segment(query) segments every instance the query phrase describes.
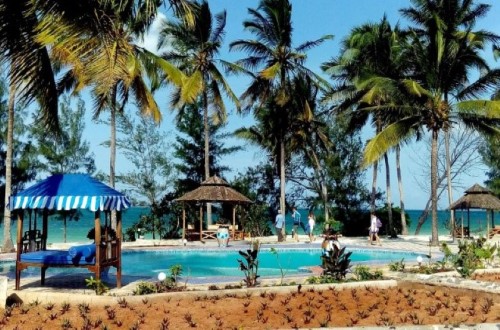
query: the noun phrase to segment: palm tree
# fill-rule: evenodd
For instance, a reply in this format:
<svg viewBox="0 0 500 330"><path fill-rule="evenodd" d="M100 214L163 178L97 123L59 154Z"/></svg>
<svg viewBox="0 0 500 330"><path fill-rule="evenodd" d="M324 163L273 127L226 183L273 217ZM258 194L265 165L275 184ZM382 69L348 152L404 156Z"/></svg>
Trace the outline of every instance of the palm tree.
<svg viewBox="0 0 500 330"><path fill-rule="evenodd" d="M252 83L242 96L245 110L251 109L258 100L262 106L271 97L275 99L271 102L277 106L283 117L290 111L290 99L292 95L292 86L291 82L293 77L302 74L315 78L315 82L326 84L321 78L305 67L306 51L333 37L328 35L316 40L306 42L296 47L292 47L292 23L291 19L292 7L289 0L261 0L257 9L247 9L252 19L243 22L244 28L256 36L255 40L236 40L230 44L230 50L242 50L247 52L250 56L237 62L242 67L251 72L255 72ZM281 135L278 140L279 144L278 152L280 165L280 207L283 214L285 213L285 137ZM283 135L287 127L280 127L279 132Z"/></svg>
<svg viewBox="0 0 500 330"><path fill-rule="evenodd" d="M193 3L192 10L194 20L191 25L182 15L178 21L164 23L161 32L160 46L165 45L168 39L172 38L173 50L162 55L165 59L178 65L180 69L191 77L187 83L177 90L172 102L173 108L182 109L188 103L196 102L200 97L203 111L205 154L204 159L205 179L210 178L210 138L209 109L212 113L211 120L214 125L224 124L228 116L222 95L222 91L236 106L239 111L239 101L221 72L218 65L228 68L231 64L217 58L223 41L226 18L225 10L215 16L215 23L207 0L200 3ZM211 205L207 203L207 223L211 225Z"/></svg>
<svg viewBox="0 0 500 330"><path fill-rule="evenodd" d="M413 75L398 82L407 96L413 100L413 106L398 120L385 127L367 146L365 152L365 164L371 163L389 148L398 143L415 129L424 127L431 132L431 188L432 210L432 245L438 245L437 201L437 146L439 134L450 129L455 122L462 121L470 128L491 134L499 134L497 118L500 110L498 102L482 100L461 102L454 105L448 100L452 95L457 102L471 97L475 97L492 85L492 79L496 79L496 74L490 74L482 77L473 83L469 83L470 73L474 68L489 72L489 67L479 54L484 47L487 41L498 41L498 37L492 33L483 31L472 32L475 21L487 12L488 5L474 5L473 1L448 0L444 1L426 0L411 0L417 7L402 10L403 14L417 24L417 28L411 29L413 36L409 50L412 54L407 65L412 68Z"/></svg>
<svg viewBox="0 0 500 330"><path fill-rule="evenodd" d="M192 103L201 96L204 118L205 150L205 180L210 176L209 169L209 110L212 110L212 123L217 124L226 122L227 116L226 108L222 96L221 89L239 109L239 102L217 65L221 64L226 67L231 64L217 58L222 45L226 20L226 12L224 11L215 16L215 24L207 1L203 1L199 6L193 6L194 21L192 27L183 20L164 23L161 32L160 46L165 45L168 39L172 38L173 50L162 55L165 59L178 65L180 69L191 77L186 85L178 89L172 101L173 105L177 108L182 108L188 103Z"/></svg>
<svg viewBox="0 0 500 330"><path fill-rule="evenodd" d="M0 57L0 63L3 65L7 63L9 67L9 78L10 82L8 110L7 149L6 156L4 226L3 251L11 251L13 247L11 236L11 213L8 207L8 199L12 192L12 168L14 141L13 135L15 102L16 98L24 102L29 102L36 98L40 105L41 116L48 127L56 132L58 128L57 111L57 96L55 80L47 49L39 44L36 39L38 19L31 1L19 1L5 0L0 3L0 46L2 50Z"/></svg>
<svg viewBox="0 0 500 330"><path fill-rule="evenodd" d="M374 24L370 23L354 28L344 41L341 56L323 64L321 69L330 74L332 78L340 82L340 85L325 95L324 101L334 102L333 107L336 112L349 113L351 117L351 127L353 131L360 130L370 118L377 134L398 115L398 111L389 111L381 106L392 104L391 81L405 75L407 71L401 60L404 56L402 45L404 41L404 35L398 26L392 28L385 15L379 23ZM387 202L389 213L389 231L392 237L396 236L393 224L390 179L388 157L385 153L384 157L386 170L387 196ZM375 212L375 201L377 181L378 159L373 162L373 175L371 201L371 212ZM407 233L405 219L402 219L402 225L403 233Z"/></svg>
<svg viewBox="0 0 500 330"><path fill-rule="evenodd" d="M161 119L161 113L144 78L145 74L151 74L153 81L158 73L153 69L162 68L169 78L177 84L181 84L182 75L174 66L135 44L134 37L141 35L152 21L161 2L154 0L137 3L133 1L89 1L80 2L76 7L64 1L54 1L47 7L43 7L44 15L41 26L44 31L39 38L43 43L51 45L53 57L60 63L71 68L61 79L61 89L71 90L78 92L87 86L91 88L95 102L94 114L96 118L105 110L110 110L110 186L115 187L116 141L116 116L122 113L130 97L134 98L142 114L152 117L158 123Z"/></svg>

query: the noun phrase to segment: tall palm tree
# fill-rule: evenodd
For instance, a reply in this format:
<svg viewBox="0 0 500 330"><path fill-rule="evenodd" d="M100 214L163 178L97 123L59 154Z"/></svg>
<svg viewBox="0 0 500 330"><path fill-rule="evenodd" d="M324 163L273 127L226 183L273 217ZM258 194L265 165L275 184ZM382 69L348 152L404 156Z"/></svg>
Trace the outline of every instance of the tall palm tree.
<svg viewBox="0 0 500 330"><path fill-rule="evenodd" d="M475 56L475 49L484 47L484 42L498 40L498 36L486 31L472 31L477 20L485 16L490 7L486 4L476 4L472 1L456 0L439 1L431 0L412 1L414 7L401 10L403 14L416 24L413 28L414 33L428 45L427 60L434 70L435 75L426 73L429 89L436 92L445 104L449 104L449 99L452 93L456 94L467 79L467 69L471 67L485 68L483 59ZM448 194L449 202L452 203L452 195L449 140L451 125L446 125L443 129L445 136L446 159ZM434 209L437 209L437 198L433 198L433 228L434 226ZM453 213L451 211L451 220L454 225Z"/></svg>
<svg viewBox="0 0 500 330"><path fill-rule="evenodd" d="M412 98L413 106L398 120L385 127L367 146L365 152L365 163L373 162L384 152L407 136L414 129L424 127L431 132L431 188L432 210L432 245L438 245L437 199L437 146L439 134L450 129L455 122L462 121L470 128L491 134L499 134L498 121L500 110L498 102L482 100L458 102L471 97L475 97L492 85L492 80L497 79L495 74L491 73L470 84L470 72L476 68L485 72L491 71L479 53L488 41L498 41L498 37L493 33L482 31L472 32L475 21L487 12L488 5L475 5L472 1L450 0L443 1L431 0L412 0L416 7L402 10L403 14L418 25L410 31L414 34L409 50L413 53L408 58L408 66L412 68L413 75L398 82L408 97ZM457 103L453 104L449 98L453 96ZM463 19L458 24L455 17Z"/></svg>
<svg viewBox="0 0 500 330"><path fill-rule="evenodd" d="M227 120L227 113L223 98L222 92L234 103L239 111L239 101L221 72L218 65L225 67L232 65L218 58L223 40L226 21L226 11L221 12L213 17L207 0L200 3L193 3L192 10L194 20L191 25L182 15L178 21L165 22L161 30L160 46L166 45L167 40L172 40L173 50L165 53L163 57L167 60L178 65L180 69L191 77L183 87L178 89L172 100L173 108L182 109L188 103L196 102L200 97L203 111L205 154L204 159L205 179L210 178L210 133L209 112L211 112L211 122L215 125L223 123ZM211 205L207 203L207 223L211 225Z"/></svg>
<svg viewBox="0 0 500 330"><path fill-rule="evenodd" d="M254 73L252 83L242 96L245 111L251 109L258 100L261 105L269 101L270 97L274 98L274 102L281 113L290 112L290 99L292 95L292 78L300 73L313 77L315 81L326 84L321 78L305 67L306 51L333 37L328 35L316 40L306 42L296 47L292 46L292 6L289 0L261 0L257 9L247 9L252 19L243 21L244 28L254 34L257 39L251 40L236 40L230 44L230 50L242 50L247 52L250 56L237 62L242 67ZM283 214L285 213L285 139L283 135L279 139L279 157L275 157L280 160L280 207ZM285 133L287 127L281 127L279 132Z"/></svg>
<svg viewBox="0 0 500 330"><path fill-rule="evenodd" d="M98 117L105 109L110 111L110 186L115 187L116 141L116 116L122 113L130 97L134 98L142 114L150 116L158 123L161 119L161 113L144 78L146 74L157 75L153 69L159 67L165 70L170 79L180 85L183 76L172 65L135 44L134 39L145 31L157 13L161 1L151 0L138 3L133 1L112 1L102 0L96 1L86 0L75 5L62 1L53 1L47 6L42 6L44 17L40 28L43 32L38 39L51 46L53 57L61 64L72 68L61 78L60 89L72 90L76 93L89 86L95 101L94 116Z"/></svg>
<svg viewBox="0 0 500 330"><path fill-rule="evenodd" d="M177 90L172 102L176 108L182 108L188 103L194 103L200 96L204 115L205 152L205 179L209 178L209 110L212 110L212 120L214 124L224 123L227 118L226 108L222 96L222 90L239 109L239 100L230 87L217 65L219 64L225 67L231 64L217 58L223 41L226 18L225 10L215 16L215 23L207 0L197 6L193 6L194 20L192 26L183 19L176 21L165 22L161 30L160 46L166 45L167 41L172 39L173 50L165 53L163 57L167 60L178 65L180 69L191 77L187 84Z"/></svg>
<svg viewBox="0 0 500 330"><path fill-rule="evenodd" d="M331 60L322 65L322 69L341 84L325 95L324 101L333 102L333 107L336 112L349 113L351 117L351 126L353 131L360 130L370 119L377 134L398 115L398 111L388 111L380 106L392 104L391 81L406 75L407 69L402 61L403 53L404 34L398 27L392 28L385 15L379 23L370 23L355 27L344 41L340 57ZM389 213L389 232L394 238L396 234L393 225L389 165L387 153L384 157L386 170L387 195L387 202ZM373 173L371 205L371 211L375 212L375 201L377 181L378 159L373 162ZM405 220L402 219L403 233L407 233Z"/></svg>
<svg viewBox="0 0 500 330"><path fill-rule="evenodd" d="M14 112L16 98L24 102L30 102L36 98L40 106L42 118L49 128L57 131L58 127L57 112L57 96L55 80L47 49L39 44L36 39L38 19L31 1L19 1L5 0L0 3L0 47L2 51L0 58L1 65L7 64L9 69L9 91L8 114L7 145L5 183L4 226L3 251L10 251L13 247L11 236L11 213L8 207L8 199L12 192L12 168L14 141L13 135L14 123Z"/></svg>

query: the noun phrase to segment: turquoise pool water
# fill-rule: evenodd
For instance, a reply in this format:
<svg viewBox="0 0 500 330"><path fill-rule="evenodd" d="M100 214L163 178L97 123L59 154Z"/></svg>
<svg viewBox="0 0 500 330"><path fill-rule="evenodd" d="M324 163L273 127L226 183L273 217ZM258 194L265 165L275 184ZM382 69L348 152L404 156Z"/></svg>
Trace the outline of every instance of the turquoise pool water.
<svg viewBox="0 0 500 330"><path fill-rule="evenodd" d="M243 259L236 250L160 250L122 251L122 274L126 275L156 278L159 272L169 273L169 268L174 265L181 265L183 270L182 275L186 277L211 277L242 276L237 259ZM264 276L280 276L281 267L288 276L307 272L307 267L321 265L320 255L322 251L318 248L298 249L277 249L277 254L272 254L269 248L262 248L258 255L259 265L259 275ZM399 261L403 259L412 262L416 260L418 253L368 249L347 248L348 251L352 251L351 259L352 263L376 263L387 264L392 261ZM11 262L2 262L0 266L0 274L7 275L11 278L15 276L15 264ZM48 268L47 275L62 272L74 271L81 272L86 270L78 269ZM22 272L22 276L38 276L39 268L30 268ZM111 268L110 273L114 274L114 268Z"/></svg>

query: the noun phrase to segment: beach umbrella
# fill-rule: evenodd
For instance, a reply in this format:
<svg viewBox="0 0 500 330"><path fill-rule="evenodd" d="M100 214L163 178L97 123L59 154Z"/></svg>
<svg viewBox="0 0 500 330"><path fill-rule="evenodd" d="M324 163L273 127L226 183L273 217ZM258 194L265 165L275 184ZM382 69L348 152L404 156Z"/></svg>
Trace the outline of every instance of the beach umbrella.
<svg viewBox="0 0 500 330"><path fill-rule="evenodd" d="M235 205L252 203L251 200L231 187L227 182L217 176L212 176L201 183L200 187L193 190L174 200L177 202L218 203L227 203L233 205L233 226L232 233L234 239L235 233ZM185 211L183 206L183 241L185 238ZM200 206L200 240L202 239L201 226L203 217L202 213L202 209Z"/></svg>
<svg viewBox="0 0 500 330"><path fill-rule="evenodd" d="M103 249L96 248L96 265L99 273L101 267L113 266L117 268L117 286L121 287L121 234L122 230L121 211L131 206L130 200L126 196L114 189L86 174L57 174L47 178L16 194L9 197L9 208L13 211L17 210L18 219L17 234L17 260L19 264L21 253L34 250L46 250L49 211L66 211L80 209L86 209L95 212L94 223L95 236L94 240L97 247L101 247L101 233L100 212L117 210L117 218L116 236L112 241L103 242ZM41 244L32 244L33 242L24 243L22 230L23 226L24 210L41 210L43 215L43 226L41 234ZM117 256L109 259L104 255L112 244ZM19 272L16 271L16 288L18 285ZM108 240L108 228L106 228L105 239ZM29 239L33 238L32 234L28 233Z"/></svg>

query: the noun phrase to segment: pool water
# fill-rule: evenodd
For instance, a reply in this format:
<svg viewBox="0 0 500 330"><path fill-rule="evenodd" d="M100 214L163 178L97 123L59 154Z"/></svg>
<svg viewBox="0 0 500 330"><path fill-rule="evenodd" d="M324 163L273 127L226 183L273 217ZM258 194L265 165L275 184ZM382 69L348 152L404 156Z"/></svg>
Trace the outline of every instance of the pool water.
<svg viewBox="0 0 500 330"><path fill-rule="evenodd" d="M239 268L238 258L246 264L244 258L240 256L237 250L211 250L160 250L122 251L122 274L126 275L157 278L158 273L163 272L169 274L169 267L181 264L183 277L243 276L243 272ZM272 253L270 249L262 248L258 255L259 266L258 273L262 276L281 276L281 269L288 276L308 272L307 268L311 266L317 266L321 264L321 252L320 248L298 249L276 249L276 253ZM410 261L415 260L419 254L411 252L398 252L383 250L378 250L347 248L346 251L352 251L351 263L372 263L385 264L403 259ZM15 262L2 262L0 266L0 275L15 276ZM82 269L55 268L48 268L47 274L72 271L82 272ZM23 271L22 276L38 276L39 268L29 268ZM110 273L115 273L115 269L111 268Z"/></svg>

